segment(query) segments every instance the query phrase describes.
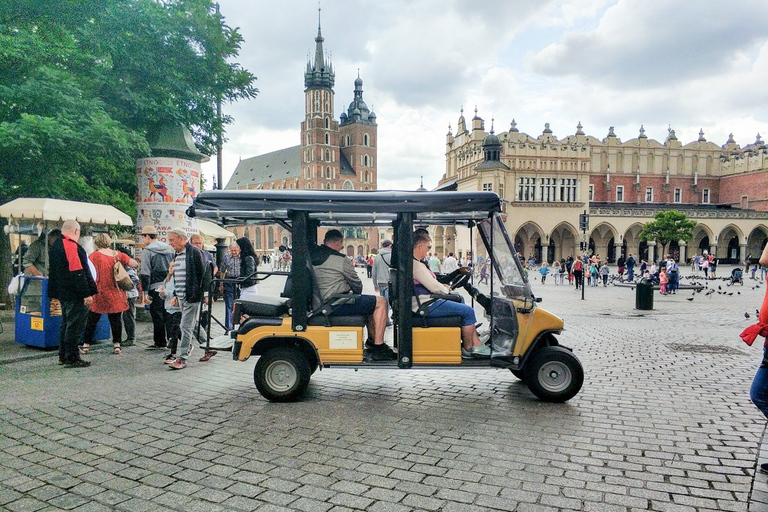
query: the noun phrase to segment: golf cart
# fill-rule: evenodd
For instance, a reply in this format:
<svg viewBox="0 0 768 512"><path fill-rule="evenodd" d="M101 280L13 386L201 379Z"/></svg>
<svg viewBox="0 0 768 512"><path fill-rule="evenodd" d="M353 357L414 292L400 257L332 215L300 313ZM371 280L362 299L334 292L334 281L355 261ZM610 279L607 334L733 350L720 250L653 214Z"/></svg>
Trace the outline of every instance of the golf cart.
<svg viewBox="0 0 768 512"><path fill-rule="evenodd" d="M524 381L531 391L542 401L563 402L577 395L583 383L583 367L571 350L559 345L556 336L563 328L563 320L539 308L503 224L499 197L493 192L324 191L312 190L219 190L200 193L188 211L188 216L212 220L222 225L279 224L293 233L293 265L282 297L259 297L257 301L235 301L235 321L245 318L233 331L233 359L245 362L252 355L260 356L253 371L256 388L270 401L291 401L300 397L316 369L343 368L455 369L505 368ZM393 310L396 361L376 362L366 357L364 332L365 316L334 316L333 309L356 299L354 295L338 295L317 306L318 298L310 255L318 241L318 228L339 228L355 226L393 227L394 235L391 263L390 300ZM428 307L412 313L413 265L412 243L414 228L441 225L469 231L469 240L475 240L474 230L478 231L492 267L489 294L482 293L471 284L472 273L460 274L450 285L453 292L466 291L467 299L480 304L490 325L490 359L462 359L460 317L430 317Z"/></svg>

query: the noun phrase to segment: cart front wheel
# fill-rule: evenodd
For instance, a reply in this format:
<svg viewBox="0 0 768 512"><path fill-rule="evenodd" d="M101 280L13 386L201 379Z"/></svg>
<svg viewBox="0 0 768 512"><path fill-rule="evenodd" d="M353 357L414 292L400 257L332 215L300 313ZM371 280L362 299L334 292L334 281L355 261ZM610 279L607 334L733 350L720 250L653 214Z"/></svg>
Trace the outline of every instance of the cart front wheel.
<svg viewBox="0 0 768 512"><path fill-rule="evenodd" d="M311 374L311 369L306 357L296 348L275 348L262 355L257 362L254 371L254 381L257 388L264 397L273 402L287 402L296 400L307 388Z"/></svg>
<svg viewBox="0 0 768 512"><path fill-rule="evenodd" d="M521 369L516 370L514 369L510 369L511 373L517 378L522 381L526 380L525 379L525 375L523 370Z"/></svg>
<svg viewBox="0 0 768 512"><path fill-rule="evenodd" d="M557 346L542 347L533 355L524 367L524 381L532 393L544 402L564 402L574 397L581 389L584 377L582 365L576 356L567 349Z"/></svg>

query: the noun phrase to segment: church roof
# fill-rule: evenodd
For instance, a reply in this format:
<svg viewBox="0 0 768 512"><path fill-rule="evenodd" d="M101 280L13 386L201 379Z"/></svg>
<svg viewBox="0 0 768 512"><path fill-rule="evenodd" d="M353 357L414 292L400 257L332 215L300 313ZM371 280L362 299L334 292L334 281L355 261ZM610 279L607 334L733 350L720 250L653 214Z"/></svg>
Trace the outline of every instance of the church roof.
<svg viewBox="0 0 768 512"><path fill-rule="evenodd" d="M244 188L283 179L294 179L301 176L301 146L295 146L249 158L240 161L225 188L230 190ZM345 155L340 152L340 174L348 176L356 176L355 172Z"/></svg>
<svg viewBox="0 0 768 512"><path fill-rule="evenodd" d="M228 183L225 189L236 189L271 181L296 178L301 175L301 146L294 146L265 154L245 159L240 161Z"/></svg>

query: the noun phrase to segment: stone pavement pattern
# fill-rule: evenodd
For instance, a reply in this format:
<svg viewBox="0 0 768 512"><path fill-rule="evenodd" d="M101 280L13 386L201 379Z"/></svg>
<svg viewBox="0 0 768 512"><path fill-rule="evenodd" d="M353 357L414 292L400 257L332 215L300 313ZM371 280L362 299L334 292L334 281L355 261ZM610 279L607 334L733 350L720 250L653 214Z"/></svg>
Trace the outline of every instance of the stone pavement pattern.
<svg viewBox="0 0 768 512"><path fill-rule="evenodd" d="M655 296L657 310L645 313L634 310L634 293L623 288L588 288L586 302L571 287L533 284L545 301L540 305L565 318L566 330L559 340L574 349L587 369L583 391L567 404L542 404L508 372L499 370L434 371L326 370L314 374L305 400L295 404L270 404L257 393L252 380L254 361L234 362L226 352L203 364L195 359L187 370L169 373L159 361L163 353L128 347L119 357L104 350L93 350L90 369L64 370L50 356L0 365L0 509L12 511L63 510L187 511L248 510L350 511L363 510L372 512L517 510L522 511L743 511L764 509L759 499L748 503L754 480L758 495L768 479L754 474L765 421L749 401L748 388L760 358L761 346L746 347L737 336L751 321L743 317L760 305L764 290L747 281L740 295L695 295ZM278 283L259 286L266 295L280 288Z"/></svg>

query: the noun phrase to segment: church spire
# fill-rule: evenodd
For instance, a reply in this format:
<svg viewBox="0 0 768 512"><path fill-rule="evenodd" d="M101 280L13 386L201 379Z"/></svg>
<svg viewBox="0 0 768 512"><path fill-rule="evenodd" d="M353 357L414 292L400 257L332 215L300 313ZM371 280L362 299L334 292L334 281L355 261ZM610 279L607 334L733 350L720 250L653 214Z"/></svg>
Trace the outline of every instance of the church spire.
<svg viewBox="0 0 768 512"><path fill-rule="evenodd" d="M323 47L324 39L321 32L321 10L318 6L318 32L315 40L316 44L314 62L308 65L305 74L305 86L307 89L312 88L327 88L332 89L335 81L335 75L330 60L326 63Z"/></svg>

